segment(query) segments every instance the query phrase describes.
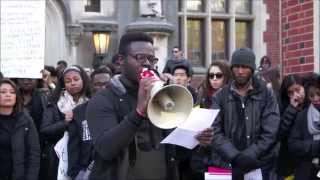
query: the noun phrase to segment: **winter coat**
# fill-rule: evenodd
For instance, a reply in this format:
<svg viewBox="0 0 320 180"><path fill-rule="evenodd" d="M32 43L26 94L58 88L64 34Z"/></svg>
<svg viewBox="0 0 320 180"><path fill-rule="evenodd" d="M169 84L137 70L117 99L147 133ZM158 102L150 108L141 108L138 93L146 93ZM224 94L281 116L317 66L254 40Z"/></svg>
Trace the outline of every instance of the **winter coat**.
<svg viewBox="0 0 320 180"><path fill-rule="evenodd" d="M275 97L272 91L265 86L257 79L253 77L252 84L253 89L248 91L247 95L241 97L235 92L233 82L216 93L212 100L213 104L213 109L221 109L216 119L213 124L214 131L213 139L213 143L212 147L228 162L233 163L236 158L240 155L245 155L254 160L254 165L244 168L256 169L268 165L273 162L278 153L277 139L277 135L280 121L278 105ZM238 167L233 164L232 169L233 176L237 177L239 172ZM243 117L239 114L241 108L244 116ZM240 119L243 119L243 123Z"/></svg>
<svg viewBox="0 0 320 180"><path fill-rule="evenodd" d="M295 120L295 124L292 130L288 141L289 151L293 156L296 161L296 165L294 173L295 180L302 180L313 179L316 175L320 168L315 166L312 162L312 158L320 158L320 140L313 140L313 136L309 133L308 126L308 120L307 116L308 108L305 108L303 111L299 112Z"/></svg>
<svg viewBox="0 0 320 180"><path fill-rule="evenodd" d="M40 166L40 147L38 134L35 126L33 120L27 112L21 112L16 115L17 120L15 124L11 140L12 146L12 157L13 165L12 180L37 180Z"/></svg>
<svg viewBox="0 0 320 180"><path fill-rule="evenodd" d="M54 103L49 103L46 109L43 114L42 125L41 123L40 134L44 144L43 146L42 155L43 160L42 161L41 167L42 173L41 171L42 176L40 177L46 176L44 177L48 180L55 180L57 176L58 166L59 161L55 152L54 149L55 144L63 137L64 132L67 128L67 125L65 125L64 120L65 118L63 113L59 111L58 106Z"/></svg>
<svg viewBox="0 0 320 180"><path fill-rule="evenodd" d="M162 140L160 129L153 126L148 119L144 118L137 113L136 110L138 87L131 86L127 84L125 86L120 76L116 76L112 79L110 88L98 92L89 102L86 113L86 117L89 127L95 152L94 157L94 165L89 179L96 180L130 180L135 178L131 170L137 163L136 158L139 154L137 150L146 152L151 151L161 151L163 147L159 146L160 139ZM158 170L154 169L154 172L144 172L147 173L152 173L156 174ZM144 166L154 166L154 164L144 164ZM154 159L158 157L150 157ZM170 180L174 180L172 177Z"/></svg>
<svg viewBox="0 0 320 180"><path fill-rule="evenodd" d="M64 132L67 128L67 126L64 122L65 117L63 113L61 112L60 111L55 103L49 103L46 110L45 111L43 116L42 123L40 131L44 139L50 142L55 144L59 140L63 137Z"/></svg>
<svg viewBox="0 0 320 180"><path fill-rule="evenodd" d="M193 73L190 62L186 59L180 59L176 60L172 59L168 59L166 63L162 73L168 73L173 75L174 71L173 73L175 67L180 65L184 65L185 66L190 67L189 72L190 74L188 75L192 75Z"/></svg>
<svg viewBox="0 0 320 180"><path fill-rule="evenodd" d="M39 89L35 89L32 94L32 98L30 102L26 107L29 112L29 113L34 121L34 123L38 132L39 132L43 115L43 113L45 109L47 104L47 100L45 96Z"/></svg>
<svg viewBox="0 0 320 180"><path fill-rule="evenodd" d="M204 147L200 146L193 150L192 155L191 166L194 172L200 173L202 174L207 171L209 166L212 166L229 169L231 165L230 163L225 162L217 152L213 151L213 149L211 145L207 147ZM212 103L213 93L211 96L207 93L206 95L204 92L203 87L201 87L199 91L197 102L196 104L200 106L200 108L207 108L207 109L211 108Z"/></svg>
<svg viewBox="0 0 320 180"><path fill-rule="evenodd" d="M288 105L281 116L281 118L279 130L279 141L281 142L280 147L279 155L277 161L277 169L279 174L283 176L288 176L292 174L294 169L294 162L292 158L292 154L289 153L288 148L288 138L292 129L293 129L294 123L295 120L298 113L299 112L297 108L293 107L292 105Z"/></svg>
<svg viewBox="0 0 320 180"><path fill-rule="evenodd" d="M68 175L73 178L75 178L81 170L86 170L91 162L92 161L93 149L90 133L87 124L87 120L85 119L85 115L88 102L85 103L77 106L73 111L74 115L74 119L72 120L68 126L69 137L68 146Z"/></svg>
<svg viewBox="0 0 320 180"><path fill-rule="evenodd" d="M210 93L205 93L205 91L203 87L200 87L198 91L197 99L196 101L196 105L199 105L201 109L202 108L211 108L212 104L212 98L213 94L211 95L208 94Z"/></svg>
<svg viewBox="0 0 320 180"><path fill-rule="evenodd" d="M187 87L188 90L191 94L193 99L193 103L196 104L198 94L196 90L197 89L195 89L189 85Z"/></svg>

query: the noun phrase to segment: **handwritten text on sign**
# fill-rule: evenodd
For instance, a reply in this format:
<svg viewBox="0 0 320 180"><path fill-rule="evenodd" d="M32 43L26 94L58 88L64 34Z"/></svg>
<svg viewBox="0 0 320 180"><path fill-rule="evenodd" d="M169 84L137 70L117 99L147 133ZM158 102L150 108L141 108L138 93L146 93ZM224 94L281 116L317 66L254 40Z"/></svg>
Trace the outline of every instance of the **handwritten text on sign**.
<svg viewBox="0 0 320 180"><path fill-rule="evenodd" d="M41 78L40 72L44 65L45 39L45 1L15 0L1 0L1 14L0 18L1 26L1 42L0 71L7 77Z"/></svg>

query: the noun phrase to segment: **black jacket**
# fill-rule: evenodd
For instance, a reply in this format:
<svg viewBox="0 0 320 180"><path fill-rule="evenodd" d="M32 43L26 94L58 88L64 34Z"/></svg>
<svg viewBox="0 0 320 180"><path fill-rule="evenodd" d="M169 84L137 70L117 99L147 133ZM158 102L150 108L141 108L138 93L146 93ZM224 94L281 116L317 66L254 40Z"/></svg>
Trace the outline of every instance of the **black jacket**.
<svg viewBox="0 0 320 180"><path fill-rule="evenodd" d="M59 140L63 137L64 132L67 128L67 126L64 122L64 120L65 118L63 113L59 111L59 110L56 104L54 103L49 103L45 111L44 112L41 127L40 132L43 138L48 141L55 144Z"/></svg>
<svg viewBox="0 0 320 180"><path fill-rule="evenodd" d="M194 171L202 174L207 171L209 166L213 166L217 167L230 169L231 164L224 161L221 157L217 152L213 151L212 146L204 147L200 146L193 150L192 155L191 166ZM200 108L207 108L207 109L211 108L213 95L211 96L209 94L205 94L202 86L199 90L199 91L196 104L200 106Z"/></svg>
<svg viewBox="0 0 320 180"><path fill-rule="evenodd" d="M213 124L214 131L213 140L213 148L228 162L233 163L236 158L240 155L244 155L254 160L253 166L244 168L254 169L259 168L272 162L277 154L278 148L276 148L277 140L277 136L280 120L278 107L276 99L272 91L267 88L260 81L253 77L252 83L253 89L248 92L246 96L241 99L237 93L232 89L233 85L232 83L216 93L213 99L213 109L220 109L219 114ZM243 119L245 122L240 121L239 108L243 107ZM233 164L233 174L237 176L234 171L238 166ZM239 139L240 135L244 135L242 139ZM242 149L235 144L242 145Z"/></svg>
<svg viewBox="0 0 320 180"><path fill-rule="evenodd" d="M79 171L87 169L92 160L93 150L93 148L90 133L87 126L87 120L85 119L85 115L88 102L85 103L78 106L73 110L74 115L73 122L72 120L68 126L69 137L68 146L68 175L73 178L75 178L79 172Z"/></svg>
<svg viewBox="0 0 320 180"><path fill-rule="evenodd" d="M62 138L67 127L64 123L64 118L65 120L64 114L60 112L56 104L54 103L49 103L45 111L44 112L41 126L40 131L41 138L43 141L42 158L43 158L41 166L41 177L46 176L45 178L49 180L55 180L57 176L58 164L59 161L55 152L54 149L55 144Z"/></svg>
<svg viewBox="0 0 320 180"><path fill-rule="evenodd" d="M193 74L192 67L190 63L187 59L177 59L179 60L168 59L166 63L162 73L168 73L173 75L174 71L173 73L175 67L178 66L183 65L189 67L190 67L189 72L190 77Z"/></svg>
<svg viewBox="0 0 320 180"><path fill-rule="evenodd" d="M147 151L157 149L161 150L158 144L161 139L159 132L158 134L159 129L154 127L149 120L144 118L137 114L136 110L137 95L138 87L124 85L127 84L122 82L126 79L120 79L118 75L111 80L111 84L110 88L98 92L89 102L86 113L86 117L89 127L95 152L94 157L94 164L90 178L94 180L129 180L135 178L130 173L130 169L135 166L137 153L136 148L142 151ZM153 172L147 172L150 173L157 173L155 168ZM151 166L153 164L145 164Z"/></svg>
<svg viewBox="0 0 320 180"><path fill-rule="evenodd" d="M39 89L35 89L32 94L32 98L30 102L26 107L34 121L36 127L39 133L39 131L41 126L42 116L43 118L43 113L47 105L47 100L45 96Z"/></svg>
<svg viewBox="0 0 320 180"><path fill-rule="evenodd" d="M21 112L16 115L17 120L15 124L14 129L11 140L12 144L13 161L13 165L12 180L37 180L40 166L40 148L38 134L32 118L25 112Z"/></svg>
<svg viewBox="0 0 320 180"><path fill-rule="evenodd" d="M296 118L294 126L290 134L289 141L288 140L289 151L293 156L296 161L296 166L294 174L296 180L300 180L311 179L315 178L317 172L314 172L314 166L312 163L312 159L315 158L320 157L320 140L313 140L313 136L309 132L308 127L307 116L308 108L305 108L303 111L299 112ZM320 170L320 167L317 168Z"/></svg>
<svg viewBox="0 0 320 180"><path fill-rule="evenodd" d="M290 133L293 128L294 124L294 122L298 113L299 112L297 108L293 107L292 105L288 105L287 107L282 114L281 117L280 125L279 130L279 141L281 142L279 155L277 165L278 174L282 175L283 176L287 176L292 174L294 169L294 162L291 155L288 150L288 140Z"/></svg>

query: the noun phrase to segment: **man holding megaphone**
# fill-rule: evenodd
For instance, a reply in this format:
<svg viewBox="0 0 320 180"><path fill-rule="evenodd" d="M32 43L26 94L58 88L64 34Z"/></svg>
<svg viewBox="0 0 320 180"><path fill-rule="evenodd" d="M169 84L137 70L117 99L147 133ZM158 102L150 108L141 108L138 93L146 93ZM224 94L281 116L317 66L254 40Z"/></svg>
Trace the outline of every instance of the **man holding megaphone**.
<svg viewBox="0 0 320 180"><path fill-rule="evenodd" d="M167 100L162 100L162 106L168 106L167 108L172 110L176 107L175 103L170 105L170 101L174 100L170 94L170 90L167 92L160 87L156 92L153 87L160 81L155 72L149 71L152 70L156 60L154 54L153 39L148 35L140 31L135 33L128 33L122 36L119 45L119 52L125 59L122 73L113 77L110 83L109 88L98 93L91 100L88 105L86 115L95 151L94 164L90 179L119 180L173 180L178 179L178 174L174 173L169 173L169 167L170 161L167 157L165 147L159 143L163 138L163 130L153 125L149 119L149 114L148 109L152 88L156 95L160 90L160 97L168 96ZM204 130L198 137L200 144L210 144L212 139L212 130ZM158 114L157 108L153 108L155 113L153 114ZM147 68L148 72L143 73L143 68ZM157 95L151 96L156 99Z"/></svg>

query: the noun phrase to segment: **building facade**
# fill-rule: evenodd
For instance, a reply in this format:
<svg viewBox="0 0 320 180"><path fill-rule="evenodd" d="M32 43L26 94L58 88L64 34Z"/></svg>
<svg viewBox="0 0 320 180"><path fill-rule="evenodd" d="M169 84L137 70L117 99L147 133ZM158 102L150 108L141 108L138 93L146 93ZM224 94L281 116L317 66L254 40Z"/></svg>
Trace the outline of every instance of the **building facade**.
<svg viewBox="0 0 320 180"><path fill-rule="evenodd" d="M107 60L116 53L119 39L122 34L128 31L143 31L151 34L155 40L156 55L159 59L158 66L161 71L174 46L180 46L184 52L185 57L191 61L196 74L203 74L212 61L220 59L229 60L232 53L236 48L249 47L253 49L256 54L256 64L258 65L262 56L267 55L271 58L273 66L279 66L283 74L310 72L319 72L319 2L314 0L283 0L279 1L267 0L80 0L76 1L66 0L47 0L46 20L46 64L54 65L59 59L65 59L71 64L77 64L90 68L94 58L94 49L92 38L93 31L104 29L109 29L111 33L110 45Z"/></svg>
<svg viewBox="0 0 320 180"><path fill-rule="evenodd" d="M282 29L281 33L282 37L282 65L283 74L298 73L302 73L319 72L319 31L319 10L320 8L319 1L315 0L282 0L281 7L281 23Z"/></svg>

